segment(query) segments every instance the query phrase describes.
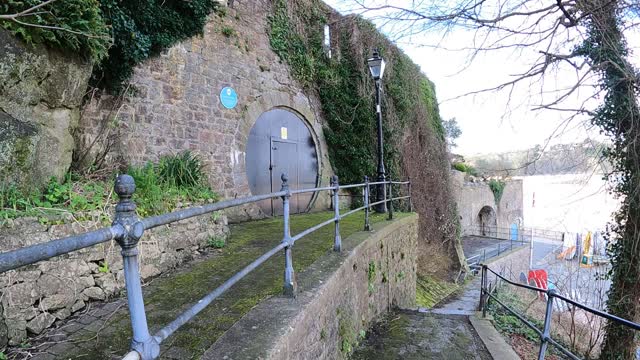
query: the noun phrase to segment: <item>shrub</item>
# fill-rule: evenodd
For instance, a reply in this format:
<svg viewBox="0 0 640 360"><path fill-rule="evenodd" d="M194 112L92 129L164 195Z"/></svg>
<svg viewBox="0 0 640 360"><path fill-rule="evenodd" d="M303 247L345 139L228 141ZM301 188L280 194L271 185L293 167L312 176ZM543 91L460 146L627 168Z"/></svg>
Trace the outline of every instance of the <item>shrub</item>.
<svg viewBox="0 0 640 360"><path fill-rule="evenodd" d="M102 210L114 205L117 200L112 194L113 180L89 180L77 177L72 174L67 174L62 181L52 178L45 188L28 191L11 184L0 184L0 219L10 219L25 216L36 216L47 222L52 214L71 213L78 220L93 218L92 212L100 210L100 219L108 221L111 216ZM192 153L182 153L175 156L164 157L160 165L149 163L141 167L130 166L127 173L133 177L136 184L136 189L133 198L137 205L137 213L143 217L171 211L177 206L189 202L211 202L217 200L217 195L206 184L204 171L200 158Z"/></svg>
<svg viewBox="0 0 640 360"><path fill-rule="evenodd" d="M488 185L493 193L496 204L499 204L500 201L506 184L505 182L501 180L491 179L488 183Z"/></svg>
<svg viewBox="0 0 640 360"><path fill-rule="evenodd" d="M478 176L478 173L475 167L468 165L464 163L453 163L452 166L455 170L461 171L473 176Z"/></svg>
<svg viewBox="0 0 640 360"><path fill-rule="evenodd" d="M97 62L104 58L107 54L107 50L111 44L111 38L100 8L100 2L96 0L65 0L54 2L34 11L33 15L23 16L19 18L20 23L9 20L0 20L0 25L29 44L43 44L56 48L82 54L87 58ZM0 3L0 14L15 14L41 4L42 0L7 0ZM60 29L45 28L41 26L55 27Z"/></svg>
<svg viewBox="0 0 640 360"><path fill-rule="evenodd" d="M165 156L160 159L158 175L159 175L159 180L168 184L180 187L189 187L198 186L204 183L206 176L203 170L204 166L200 158L188 150L176 155Z"/></svg>

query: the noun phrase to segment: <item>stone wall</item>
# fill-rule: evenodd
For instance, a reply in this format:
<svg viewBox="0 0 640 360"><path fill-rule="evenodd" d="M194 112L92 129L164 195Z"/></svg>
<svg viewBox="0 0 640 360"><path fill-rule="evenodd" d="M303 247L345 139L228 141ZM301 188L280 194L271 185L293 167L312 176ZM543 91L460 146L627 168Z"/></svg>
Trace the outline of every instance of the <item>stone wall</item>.
<svg viewBox="0 0 640 360"><path fill-rule="evenodd" d="M479 225L478 215L483 207L489 207L496 213L497 226L500 228L509 228L510 224L516 223L522 226L523 210L523 180L515 179L506 180L506 185L499 203L500 204L496 204L494 195L487 183L480 181L474 182L466 181L464 173L452 169L453 188L455 193L458 210L460 217L460 222L463 229Z"/></svg>
<svg viewBox="0 0 640 360"><path fill-rule="evenodd" d="M510 280L515 281L519 281L520 275L521 273L528 274L530 259L530 248L527 246L505 253L502 255L491 259L486 262L488 267ZM495 275L490 274L489 279L495 285Z"/></svg>
<svg viewBox="0 0 640 360"><path fill-rule="evenodd" d="M414 214L389 222L375 224L373 232L360 232L343 241L343 252L326 255L297 277L301 291L295 299L280 296L264 301L226 332L204 355L202 359L329 359L346 358L373 321L393 307L415 308L418 216Z"/></svg>
<svg viewBox="0 0 640 360"><path fill-rule="evenodd" d="M332 174L322 130L322 122L316 97L306 93L292 77L288 68L271 49L267 31L267 17L271 10L271 0L235 1L225 16L211 15L202 36L183 41L135 68L129 95L119 99L109 96L96 97L85 106L77 142L79 152L84 152L98 138L97 144L88 152L93 154L101 152L105 146L112 146L110 155L113 160L118 158L134 165L157 160L160 156L188 149L200 154L208 167L209 181L213 188L226 198L250 195L245 163L245 147L251 127L262 113L274 108L287 108L305 120L315 139L320 167L319 174L322 185L327 185ZM220 103L219 94L224 86L232 86L238 94L239 104L233 109L227 109ZM329 196L323 196L318 206L328 208ZM244 213L247 218L258 217L257 208ZM115 136L117 143L109 142ZM110 127L104 124L116 124Z"/></svg>
<svg viewBox="0 0 640 360"><path fill-rule="evenodd" d="M0 274L1 313L0 322L0 347L8 344L17 345L30 334L38 334L58 320L62 320L85 307L87 302L101 300L118 295L124 286L123 264L119 246L114 242L108 242L15 270ZM146 231L140 242L140 267L143 280L151 278L199 254L208 244L209 238L226 238L228 231L226 215L217 214L213 216L202 216ZM0 231L0 252L6 251L96 229L103 225L98 222L71 222L67 224L49 226L41 224L34 218L21 218L9 222Z"/></svg>
<svg viewBox="0 0 640 360"><path fill-rule="evenodd" d="M71 165L74 143L72 133L78 122L80 115L79 107L87 87L87 82L91 73L92 65L72 56L68 56L41 46L29 46L18 40L6 30L0 28L0 183L13 183L22 187L39 186L53 176L62 177Z"/></svg>

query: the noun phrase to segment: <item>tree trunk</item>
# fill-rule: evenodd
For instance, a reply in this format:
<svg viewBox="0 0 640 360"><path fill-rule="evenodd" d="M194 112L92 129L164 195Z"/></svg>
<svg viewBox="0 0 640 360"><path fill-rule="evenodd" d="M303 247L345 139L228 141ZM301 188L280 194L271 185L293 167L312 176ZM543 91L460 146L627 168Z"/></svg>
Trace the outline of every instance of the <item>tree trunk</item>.
<svg viewBox="0 0 640 360"><path fill-rule="evenodd" d="M626 59L628 50L619 26L620 18L620 2L608 0L586 0L578 3L590 17L587 26L587 37L582 49L601 75L601 86L606 92L603 104L592 121L613 140L607 156L613 165L613 172L609 176L609 180L616 193L621 196L622 204L608 233L608 239L611 245L610 252L612 267L612 285L608 295L608 311L616 316L634 321L640 319L640 191L640 112L637 99L638 91L638 76L634 68ZM635 338L635 331L615 322L608 322L601 355L601 359L634 359L638 344Z"/></svg>

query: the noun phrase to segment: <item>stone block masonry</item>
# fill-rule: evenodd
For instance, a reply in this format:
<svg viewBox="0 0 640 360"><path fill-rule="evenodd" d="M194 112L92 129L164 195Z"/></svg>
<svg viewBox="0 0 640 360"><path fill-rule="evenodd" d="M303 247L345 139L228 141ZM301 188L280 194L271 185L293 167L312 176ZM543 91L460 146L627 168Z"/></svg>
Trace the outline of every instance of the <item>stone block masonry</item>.
<svg viewBox="0 0 640 360"><path fill-rule="evenodd" d="M49 260L0 274L0 346L20 344L30 334L38 334L58 320L62 320L85 308L87 302L102 300L116 296L124 287L124 274L120 247L114 242L108 242ZM202 216L146 231L140 243L140 265L142 279L149 279L199 254L202 249L208 246L209 239L226 238L229 230L226 215L215 216ZM101 223L88 221L46 226L34 218L19 218L0 228L0 253L99 228Z"/></svg>
<svg viewBox="0 0 640 360"><path fill-rule="evenodd" d="M246 175L245 153L247 141L251 128L261 114L274 108L283 108L298 114L305 122L315 140L320 165L319 176L322 185L328 185L332 171L323 134L319 102L315 95L306 93L292 77L288 68L271 49L267 32L268 24L267 16L271 13L271 0L234 2L224 16L211 15L202 35L181 42L136 67L130 86L131 91L122 99L105 95L93 98L84 108L76 143L82 153L97 139L90 153L101 153L104 146L113 146L109 157L137 165L156 160L163 155L190 149L202 156L206 165L211 186L225 198L250 195L249 182ZM218 96L224 86L232 86L238 94L238 105L233 109L225 109ZM243 220L261 217L255 208L229 215ZM117 143L109 145L107 131L116 131ZM329 204L329 196L321 196L318 207L326 209Z"/></svg>
<svg viewBox="0 0 640 360"><path fill-rule="evenodd" d="M370 324L392 308L415 308L416 288L417 234L418 216L411 213L393 221L376 224L372 233L362 232L343 240L343 251L322 257L298 276L300 294L294 299L282 296L274 297L263 302L246 315L220 338L204 355L202 359L224 359L233 360L256 359L326 359L347 358L355 346L363 337Z"/></svg>

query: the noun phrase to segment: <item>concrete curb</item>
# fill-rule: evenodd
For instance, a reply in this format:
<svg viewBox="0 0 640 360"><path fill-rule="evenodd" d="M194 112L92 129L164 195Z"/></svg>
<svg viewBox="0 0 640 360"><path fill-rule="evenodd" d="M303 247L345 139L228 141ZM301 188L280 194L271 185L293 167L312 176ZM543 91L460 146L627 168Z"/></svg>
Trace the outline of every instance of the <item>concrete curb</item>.
<svg viewBox="0 0 640 360"><path fill-rule="evenodd" d="M484 344L493 358L499 360L520 360L520 358L509 344L507 344L503 337L498 332L490 321L487 319L482 318L482 314L476 311L475 315L469 316L469 320Z"/></svg>

